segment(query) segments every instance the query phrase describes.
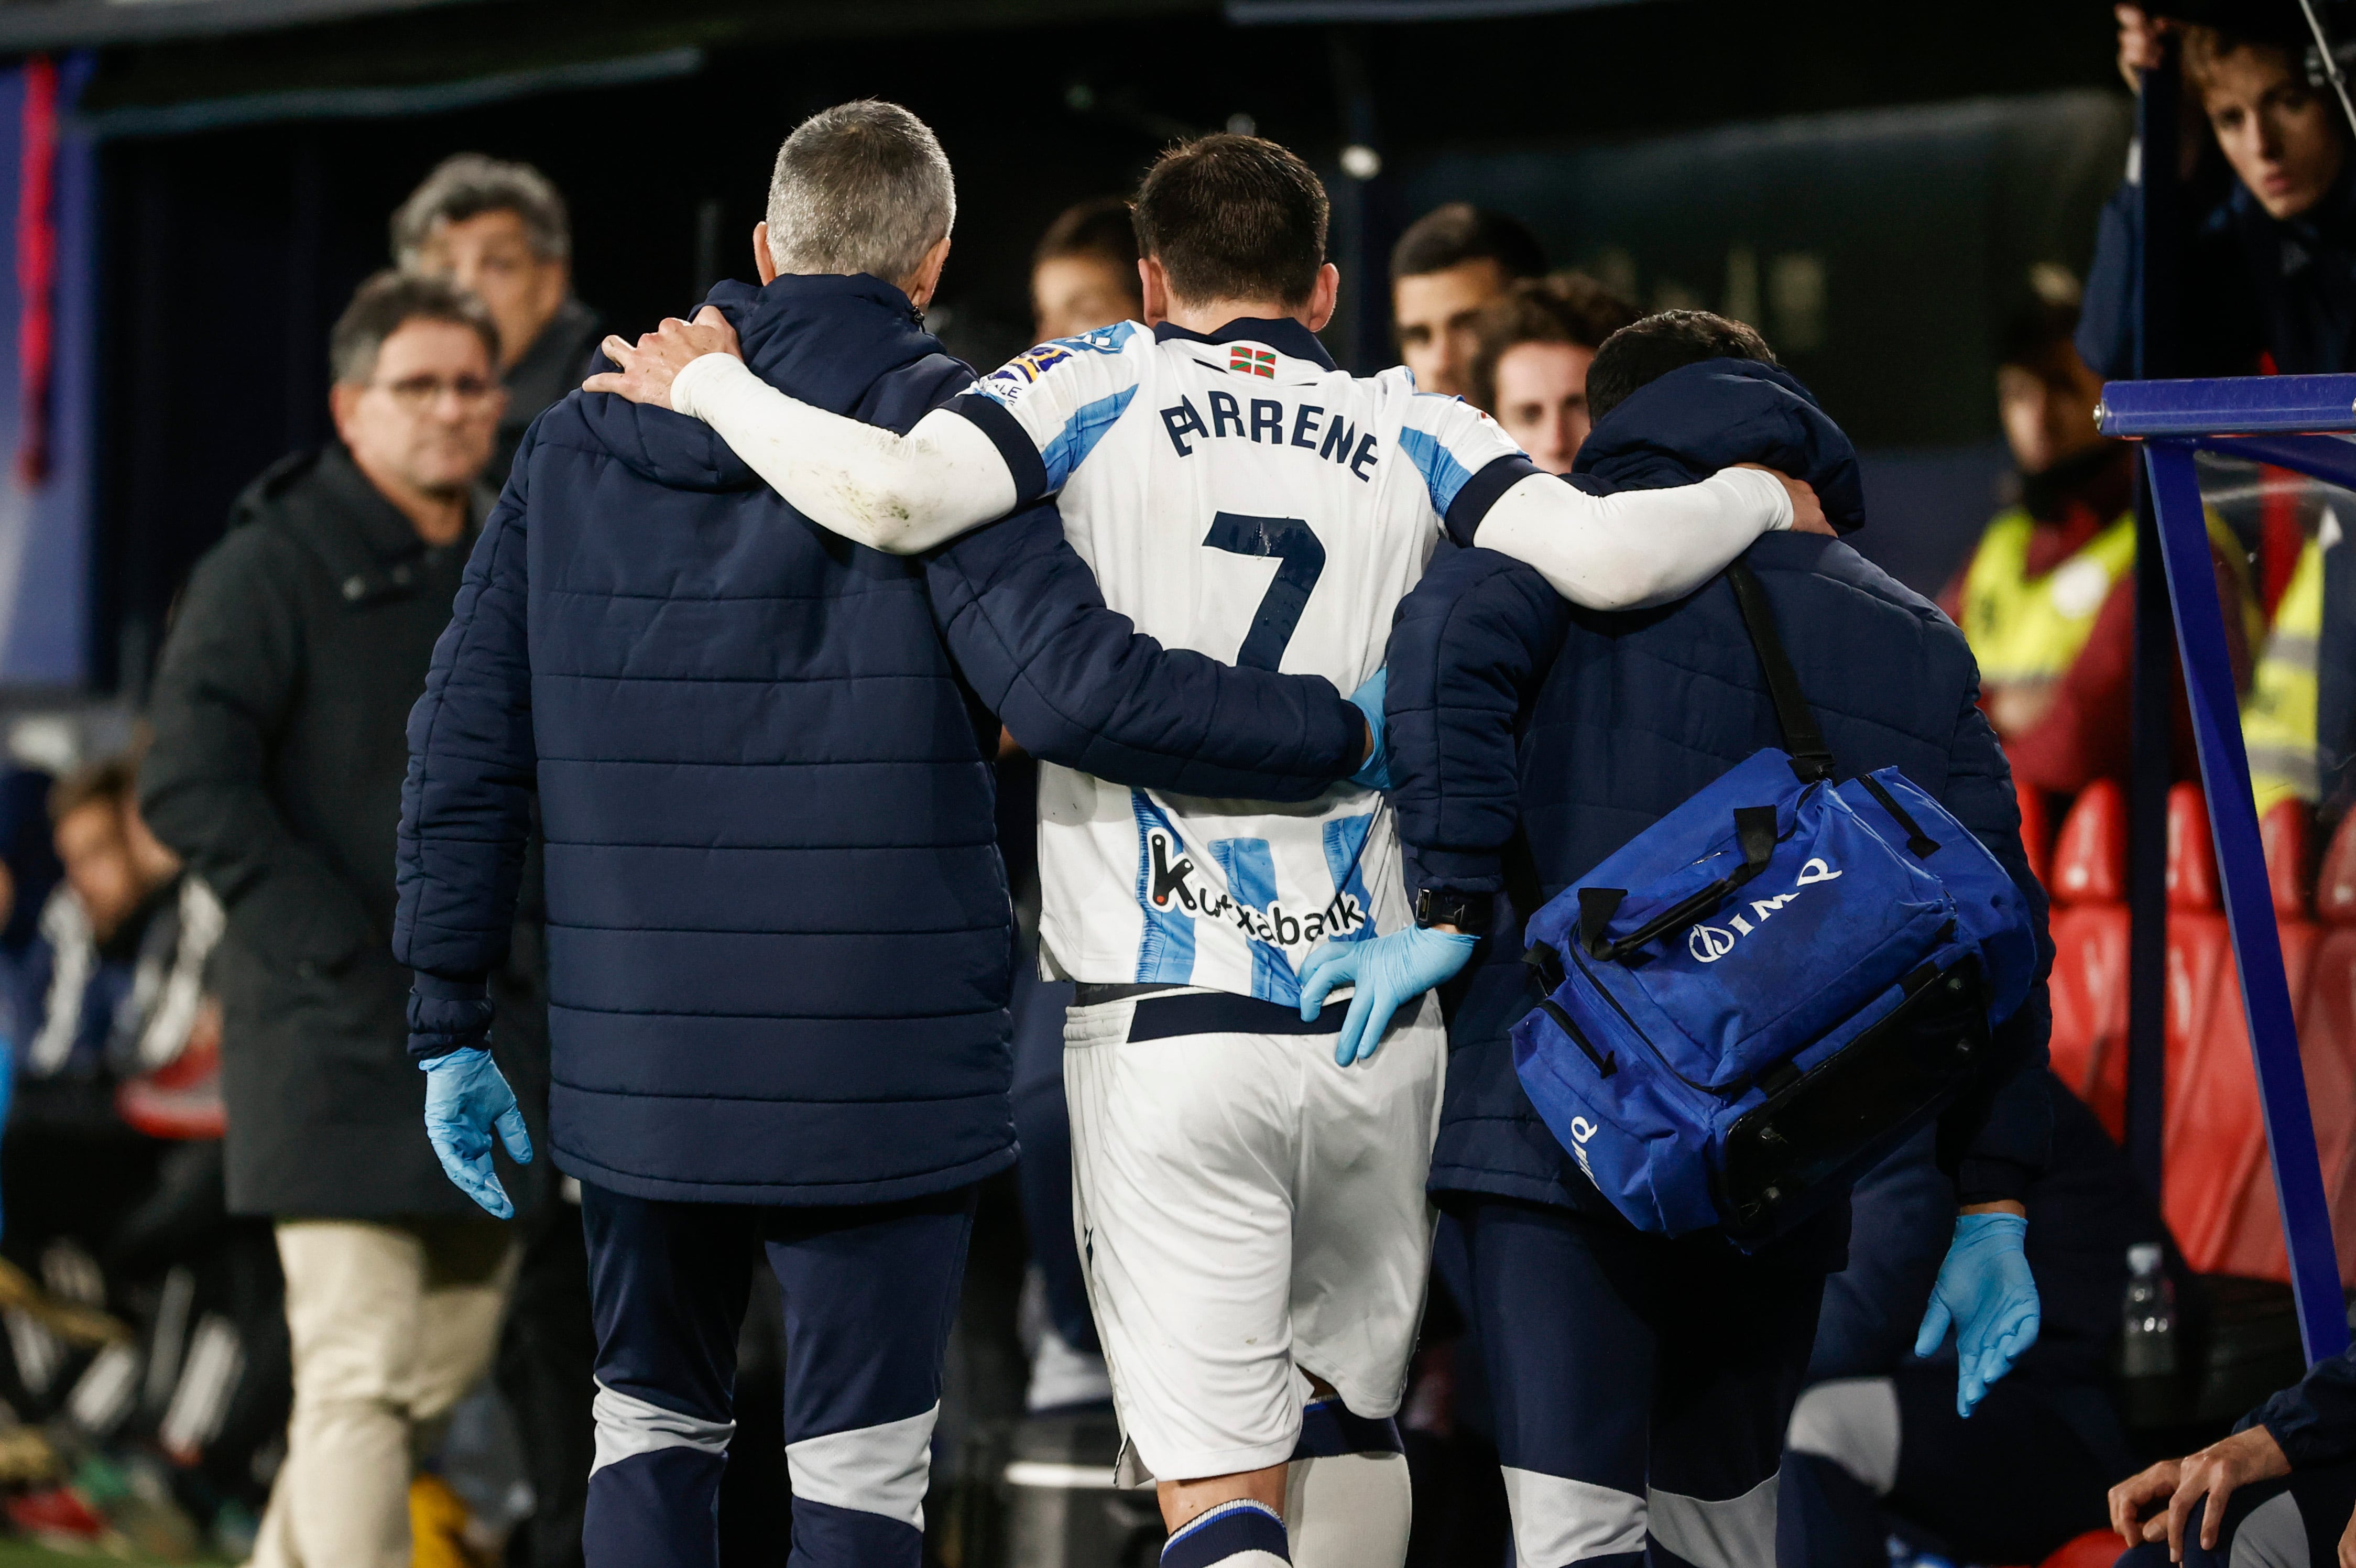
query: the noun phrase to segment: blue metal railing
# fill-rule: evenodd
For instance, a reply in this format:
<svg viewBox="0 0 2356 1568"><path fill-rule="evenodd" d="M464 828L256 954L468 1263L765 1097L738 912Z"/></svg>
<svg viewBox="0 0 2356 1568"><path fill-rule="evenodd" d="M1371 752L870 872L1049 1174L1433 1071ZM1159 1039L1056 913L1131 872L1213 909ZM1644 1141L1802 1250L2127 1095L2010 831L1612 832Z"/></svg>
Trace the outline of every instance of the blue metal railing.
<svg viewBox="0 0 2356 1568"><path fill-rule="evenodd" d="M2319 375L2110 382L2096 416L2104 435L2140 439L2158 518L2158 532L2240 982L2303 1340L2309 1363L2344 1351L2351 1337L2240 722L2239 707L2195 465L2195 453L2204 448L2287 468L2356 489L2356 445L2333 433L2356 431L2356 375Z"/></svg>

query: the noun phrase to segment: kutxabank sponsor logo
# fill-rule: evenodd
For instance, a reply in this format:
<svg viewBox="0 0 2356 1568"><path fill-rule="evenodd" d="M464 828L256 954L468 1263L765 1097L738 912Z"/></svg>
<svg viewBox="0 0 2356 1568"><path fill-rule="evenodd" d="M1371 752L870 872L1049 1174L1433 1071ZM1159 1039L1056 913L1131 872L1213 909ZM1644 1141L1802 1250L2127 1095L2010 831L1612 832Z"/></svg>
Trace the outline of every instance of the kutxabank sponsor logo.
<svg viewBox="0 0 2356 1568"><path fill-rule="evenodd" d="M1174 906L1197 918L1226 921L1250 939L1277 947L1294 948L1356 930L1365 926L1370 917L1361 900L1339 888L1323 908L1296 914L1277 899L1259 908L1240 904L1226 891L1194 885L1197 869L1191 856L1157 828L1146 835L1152 871L1148 897L1154 908L1167 910Z"/></svg>

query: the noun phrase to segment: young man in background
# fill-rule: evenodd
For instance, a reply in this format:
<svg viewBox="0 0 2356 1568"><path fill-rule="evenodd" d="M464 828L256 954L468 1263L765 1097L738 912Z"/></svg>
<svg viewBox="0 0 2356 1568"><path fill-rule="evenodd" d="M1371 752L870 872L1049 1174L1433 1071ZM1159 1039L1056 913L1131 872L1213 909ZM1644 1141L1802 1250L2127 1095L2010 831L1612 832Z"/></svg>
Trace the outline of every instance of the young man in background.
<svg viewBox="0 0 2356 1568"><path fill-rule="evenodd" d="M1479 311L1518 281L1541 275L1547 268L1542 246L1524 225L1505 215L1459 202L1440 206L1411 224L1393 248L1390 263L1395 328L1402 358L1420 392L1463 397L1471 392L1470 369L1477 346L1475 321Z"/></svg>
<svg viewBox="0 0 2356 1568"><path fill-rule="evenodd" d="M1138 316L1141 306L1137 250L1129 202L1108 196L1079 203L1060 213L1042 237L1034 252L1030 284L1036 343L1074 337Z"/></svg>
<svg viewBox="0 0 2356 1568"><path fill-rule="evenodd" d="M1517 283L1502 297L1483 308L1474 321L1477 346L1471 366L1470 401L1490 413L1543 471L1567 475L1591 424L1586 396L1587 370L1606 338L1641 315L1633 304L1594 279L1575 272Z"/></svg>

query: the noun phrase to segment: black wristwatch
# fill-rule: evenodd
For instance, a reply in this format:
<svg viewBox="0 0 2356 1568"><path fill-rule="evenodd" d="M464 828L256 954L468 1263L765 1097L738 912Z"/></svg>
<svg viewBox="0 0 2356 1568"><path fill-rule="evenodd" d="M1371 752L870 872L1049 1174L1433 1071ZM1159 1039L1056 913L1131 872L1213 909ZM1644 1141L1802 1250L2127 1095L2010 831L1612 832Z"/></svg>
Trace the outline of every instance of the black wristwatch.
<svg viewBox="0 0 2356 1568"><path fill-rule="evenodd" d="M1426 888L1419 890L1415 907L1416 921L1419 927L1449 926L1467 934L1483 935L1490 928L1493 906L1489 894L1469 894L1451 889Z"/></svg>

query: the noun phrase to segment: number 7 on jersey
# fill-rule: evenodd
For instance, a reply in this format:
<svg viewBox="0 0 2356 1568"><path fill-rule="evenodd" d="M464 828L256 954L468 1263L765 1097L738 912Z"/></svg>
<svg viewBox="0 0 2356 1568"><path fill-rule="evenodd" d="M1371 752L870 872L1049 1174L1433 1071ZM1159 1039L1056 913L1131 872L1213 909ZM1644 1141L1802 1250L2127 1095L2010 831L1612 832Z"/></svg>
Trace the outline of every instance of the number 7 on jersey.
<svg viewBox="0 0 2356 1568"><path fill-rule="evenodd" d="M1241 555L1276 558L1280 564L1234 662L1238 667L1276 671L1326 562L1326 550L1304 520L1217 512L1204 542L1206 547Z"/></svg>

